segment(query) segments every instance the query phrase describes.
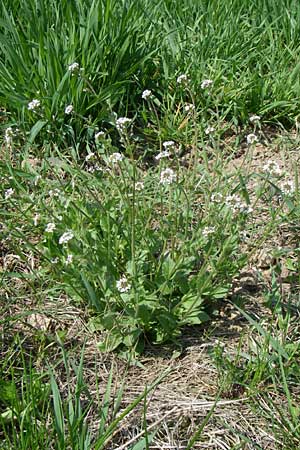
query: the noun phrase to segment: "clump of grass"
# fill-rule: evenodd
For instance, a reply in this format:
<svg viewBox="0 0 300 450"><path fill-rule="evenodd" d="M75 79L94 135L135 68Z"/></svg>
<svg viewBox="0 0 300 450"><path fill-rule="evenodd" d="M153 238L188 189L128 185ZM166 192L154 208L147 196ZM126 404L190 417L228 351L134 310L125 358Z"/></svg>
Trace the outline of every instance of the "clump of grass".
<svg viewBox="0 0 300 450"><path fill-rule="evenodd" d="M113 435L117 433L120 425L126 418L140 404L146 407L148 395L163 378L166 374L162 375L125 408L121 409L123 390L123 385L112 395L114 368L112 363L102 400L99 395L92 395L85 379L85 373L83 361L84 349L82 350L79 364L70 358L62 347L62 358L65 374L56 375L61 369L61 361L47 370L37 370L28 354L18 345L14 351L13 347L1 362L0 373L0 424L1 448L20 450L45 446L49 449L62 450L69 448L81 450L95 449L100 450L108 447ZM133 445L126 447L132 449L144 445L145 437L141 439L137 437ZM93 420L98 422L97 431L92 427L89 416L93 409ZM149 444L154 435L145 431L146 440ZM61 383L61 378L65 378L65 382ZM15 341L16 345L18 341L17 335Z"/></svg>
<svg viewBox="0 0 300 450"><path fill-rule="evenodd" d="M239 345L235 352L230 354L223 343L219 342L211 353L219 372L219 382L223 390L221 394L234 398L244 395L250 396L252 406L258 416L268 420L269 428L277 441L278 448L294 449L299 445L299 409L297 405L297 396L295 388L299 383L299 368L296 362L299 355L299 327L295 315L295 310L292 304L286 303L282 297L280 286L275 271L273 273L271 289L265 293L265 305L269 307L272 313L272 318L266 321L265 317L260 318L248 313L236 305L237 310L248 320L253 332L248 333L240 338Z"/></svg>
<svg viewBox="0 0 300 450"><path fill-rule="evenodd" d="M132 117L138 112L140 130L146 125L142 118L143 102L141 96L144 89L155 89L159 101L166 105L161 112L162 127L172 128L172 105L180 99L180 92L173 81L182 74L188 73L197 110L204 114L209 110L211 115L235 124L246 123L250 114L260 113L267 122L293 124L299 109L298 63L299 55L298 41L300 8L296 0L289 2L282 1L274 8L273 2L262 0L255 4L247 1L233 0L220 5L217 1L196 3L190 0L184 0L180 5L158 0L134 1L121 3L116 0L78 1L75 6L71 3L52 2L48 4L41 2L16 0L1 2L0 49L0 97L8 125L21 129L21 141L32 142L39 136L39 142L56 142L63 146L83 144L92 139L94 128L110 122L112 111ZM200 85L206 79L214 80L215 97L206 96Z"/></svg>

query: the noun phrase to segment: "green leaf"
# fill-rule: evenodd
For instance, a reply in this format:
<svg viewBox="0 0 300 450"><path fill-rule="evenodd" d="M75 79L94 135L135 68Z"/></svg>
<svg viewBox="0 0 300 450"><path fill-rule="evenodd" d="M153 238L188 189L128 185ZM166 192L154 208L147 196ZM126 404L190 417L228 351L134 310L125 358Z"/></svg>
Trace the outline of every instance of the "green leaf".
<svg viewBox="0 0 300 450"><path fill-rule="evenodd" d="M221 299L225 298L228 293L230 287L229 285L227 286L219 286L206 291L207 292L203 292L203 295L206 296L217 299Z"/></svg>
<svg viewBox="0 0 300 450"><path fill-rule="evenodd" d="M38 134L41 130L47 123L47 121L39 120L31 129L30 134L28 140L28 144L32 145L34 141Z"/></svg>
<svg viewBox="0 0 300 450"><path fill-rule="evenodd" d="M57 432L61 441L64 442L65 431L64 420L63 412L62 401L58 387L58 386L54 377L52 373L51 375L50 384L51 386L53 398L54 411L55 415L55 424Z"/></svg>
<svg viewBox="0 0 300 450"><path fill-rule="evenodd" d="M138 442L131 447L129 447L129 450L146 450L147 446L147 444L150 444L155 436L156 432L150 434L149 435L148 433L147 438L143 438Z"/></svg>
<svg viewBox="0 0 300 450"><path fill-rule="evenodd" d="M154 307L150 305L145 302L141 302L143 303L139 303L137 307L137 312L136 315L138 316L136 317L141 319L144 325L148 325L149 324L151 319L152 319L152 314L155 309Z"/></svg>
<svg viewBox="0 0 300 450"><path fill-rule="evenodd" d="M285 262L286 268L291 271L297 271L296 263L293 259L289 258L287 258Z"/></svg>
<svg viewBox="0 0 300 450"><path fill-rule="evenodd" d="M165 279L167 280L171 279L174 274L174 270L176 266L176 264L174 260L168 255L165 259L162 265L162 272L163 274Z"/></svg>
<svg viewBox="0 0 300 450"><path fill-rule="evenodd" d="M87 291L89 298L90 304L95 307L97 311L101 311L102 309L101 304L98 298L94 289L90 283L87 279L85 275L81 272L80 275L84 285Z"/></svg>
<svg viewBox="0 0 300 450"><path fill-rule="evenodd" d="M183 324L190 325L200 325L210 320L210 316L203 311L194 311L190 314L186 315L186 317L181 321L181 325L185 325Z"/></svg>
<svg viewBox="0 0 300 450"><path fill-rule="evenodd" d="M99 350L105 353L108 353L113 351L117 349L123 342L123 336L119 334L110 332L112 333L108 333L104 340L100 342L98 342L97 346Z"/></svg>
<svg viewBox="0 0 300 450"><path fill-rule="evenodd" d="M11 405L15 402L17 394L16 388L15 384L11 381L5 381L0 379L0 402L1 402L7 405Z"/></svg>
<svg viewBox="0 0 300 450"><path fill-rule="evenodd" d="M138 340L142 332L142 330L140 329L135 329L128 333L123 339L123 343L129 348L130 348L134 347Z"/></svg>
<svg viewBox="0 0 300 450"><path fill-rule="evenodd" d="M0 414L1 420L2 421L5 423L10 423L14 418L15 420L16 416L14 410L10 408L9 408L4 411L4 412Z"/></svg>

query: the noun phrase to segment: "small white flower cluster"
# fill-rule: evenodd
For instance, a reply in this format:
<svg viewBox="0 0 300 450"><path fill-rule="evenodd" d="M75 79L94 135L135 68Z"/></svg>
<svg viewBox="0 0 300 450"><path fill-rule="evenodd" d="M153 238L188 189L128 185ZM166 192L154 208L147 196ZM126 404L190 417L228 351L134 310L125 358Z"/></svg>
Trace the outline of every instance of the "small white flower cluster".
<svg viewBox="0 0 300 450"><path fill-rule="evenodd" d="M39 100L35 99L32 100L32 101L28 103L28 110L34 111L38 109L39 108L41 103L40 102Z"/></svg>
<svg viewBox="0 0 300 450"><path fill-rule="evenodd" d="M249 117L249 121L252 123L256 123L260 121L261 117L257 115L252 115Z"/></svg>
<svg viewBox="0 0 300 450"><path fill-rule="evenodd" d="M69 104L71 105L66 106L65 110L65 114L68 115L72 114L72 113L74 109L73 105Z"/></svg>
<svg viewBox="0 0 300 450"><path fill-rule="evenodd" d="M184 111L188 113L194 111L195 109L195 105L190 103L188 103L184 105Z"/></svg>
<svg viewBox="0 0 300 450"><path fill-rule="evenodd" d="M142 191L144 188L144 182L139 181L135 183L135 190L138 191Z"/></svg>
<svg viewBox="0 0 300 450"><path fill-rule="evenodd" d="M74 74L78 72L79 72L80 68L80 67L79 63L75 62L74 62L68 66L69 73L70 72L72 73L70 74Z"/></svg>
<svg viewBox="0 0 300 450"><path fill-rule="evenodd" d="M122 153L116 152L112 154L108 157L110 163L115 164L120 162L124 159L124 155L120 154Z"/></svg>
<svg viewBox="0 0 300 450"><path fill-rule="evenodd" d="M116 120L116 126L117 130L121 133L123 133L125 132L127 127L132 121L131 119L125 117L121 117Z"/></svg>
<svg viewBox="0 0 300 450"><path fill-rule="evenodd" d="M8 188L10 189L6 190L4 194L5 200L9 199L14 193L15 192L13 188Z"/></svg>
<svg viewBox="0 0 300 450"><path fill-rule="evenodd" d="M266 163L262 168L264 172L266 172L271 175L281 175L282 172L280 167L278 163L275 161L270 160L266 162Z"/></svg>
<svg viewBox="0 0 300 450"><path fill-rule="evenodd" d="M215 128L211 126L208 126L205 130L205 134L208 135L213 134L215 132Z"/></svg>
<svg viewBox="0 0 300 450"><path fill-rule="evenodd" d="M211 200L213 203L217 203L218 204L222 203L224 199L222 194L218 192L211 194Z"/></svg>
<svg viewBox="0 0 300 450"><path fill-rule="evenodd" d="M210 87L211 85L212 87L213 82L214 81L210 79L206 79L202 81L201 86L202 89L206 89Z"/></svg>
<svg viewBox="0 0 300 450"><path fill-rule="evenodd" d="M59 240L59 244L62 245L67 243L74 237L74 233L71 231L67 231L60 236ZM52 222L51 222L47 224L45 230L46 233L53 233L53 232L56 228L56 224ZM39 218L39 215L36 215L34 219L36 225ZM59 218L60 220L62 219L60 218Z"/></svg>
<svg viewBox="0 0 300 450"><path fill-rule="evenodd" d="M189 79L187 75L185 74L181 74L181 75L177 77L177 83L181 85L183 84L187 84L189 81Z"/></svg>
<svg viewBox="0 0 300 450"><path fill-rule="evenodd" d="M9 128L6 128L5 132L5 136L4 136L6 144L9 146L12 144L12 140L15 135L14 131L13 131L12 127L7 127Z"/></svg>
<svg viewBox="0 0 300 450"><path fill-rule="evenodd" d="M48 233L52 233L56 228L56 224L51 222L49 223L48 223L45 229L45 232Z"/></svg>
<svg viewBox="0 0 300 450"><path fill-rule="evenodd" d="M49 195L51 198L54 197L59 197L61 194L60 190L56 188L52 190L49 190Z"/></svg>
<svg viewBox="0 0 300 450"><path fill-rule="evenodd" d="M282 192L286 195L293 195L295 192L296 188L295 184L293 180L285 180L281 182L279 186Z"/></svg>
<svg viewBox="0 0 300 450"><path fill-rule="evenodd" d="M175 148L175 142L173 141L164 141L166 142L162 142L164 143L162 144L164 148L166 151L170 150L174 150Z"/></svg>
<svg viewBox="0 0 300 450"><path fill-rule="evenodd" d="M87 168L87 170L89 173L93 173L102 171L102 172L104 171L102 167L98 164L95 164Z"/></svg>
<svg viewBox="0 0 300 450"><path fill-rule="evenodd" d="M120 293L124 293L128 292L131 288L131 285L126 277L127 276L123 276L116 282L116 286L118 290Z"/></svg>
<svg viewBox="0 0 300 450"><path fill-rule="evenodd" d="M151 90L147 90L149 89L145 90L144 90L142 94L142 99L147 100L152 96L152 94Z"/></svg>
<svg viewBox="0 0 300 450"><path fill-rule="evenodd" d="M73 256L74 255L71 254L67 255L67 257L65 261L65 264L68 265L72 264L73 260Z"/></svg>
<svg viewBox="0 0 300 450"><path fill-rule="evenodd" d="M227 207L231 209L234 213L244 213L248 214L252 212L253 208L247 204L241 199L239 195L235 194L231 195L228 195L225 199L225 203Z"/></svg>
<svg viewBox="0 0 300 450"><path fill-rule="evenodd" d="M176 174L172 169L168 168L164 170L163 170L160 175L160 183L164 185L169 185L173 183L176 179Z"/></svg>
<svg viewBox="0 0 300 450"><path fill-rule="evenodd" d="M59 244L61 244L62 245L67 243L74 237L74 233L72 231L68 231L64 233L60 236L59 240Z"/></svg>
<svg viewBox="0 0 300 450"><path fill-rule="evenodd" d="M161 160L159 159L165 158L170 156L170 152L166 150L159 153L159 154L155 156L156 161L157 160Z"/></svg>
<svg viewBox="0 0 300 450"><path fill-rule="evenodd" d="M258 138L254 133L250 133L249 135L248 133L246 140L247 138L247 144L250 145L254 144L258 142Z"/></svg>
<svg viewBox="0 0 300 450"><path fill-rule="evenodd" d="M215 227L204 227L202 231L203 236L206 237L207 237L215 232Z"/></svg>

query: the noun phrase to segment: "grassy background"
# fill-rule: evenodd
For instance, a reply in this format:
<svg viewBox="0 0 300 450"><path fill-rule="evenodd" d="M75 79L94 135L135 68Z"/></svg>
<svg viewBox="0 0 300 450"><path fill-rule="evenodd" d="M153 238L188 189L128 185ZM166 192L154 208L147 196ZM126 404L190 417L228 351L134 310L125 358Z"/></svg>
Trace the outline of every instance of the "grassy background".
<svg viewBox="0 0 300 450"><path fill-rule="evenodd" d="M212 110L218 110L223 120L243 123L251 113L261 114L266 122L292 124L299 111L299 54L300 6L298 1L284 0L275 3L271 0L227 0L184 0L180 2L168 0L90 0L64 1L4 0L1 7L0 34L0 102L7 112L9 122L27 128L36 124L36 116L27 111L28 102L34 98L41 99L43 110L41 127L47 128L48 141L58 130L74 141L89 137L91 128L109 120L112 109L122 115L134 116L142 107L141 93L145 89L153 89L160 100L170 106L170 99L176 96L176 76L185 72L190 76L196 104L200 111L208 101L201 94L199 85L203 79L210 78L215 82ZM84 70L83 78L70 77L66 68L76 60ZM73 104L77 114L70 125L63 112L67 104ZM170 108L166 106L160 115L170 116Z"/></svg>

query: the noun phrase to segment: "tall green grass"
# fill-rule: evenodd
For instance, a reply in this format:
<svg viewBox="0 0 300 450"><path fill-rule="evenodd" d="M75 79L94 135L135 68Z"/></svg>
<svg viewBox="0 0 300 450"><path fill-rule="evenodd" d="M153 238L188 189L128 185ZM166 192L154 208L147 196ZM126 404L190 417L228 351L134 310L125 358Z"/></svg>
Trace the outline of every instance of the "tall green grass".
<svg viewBox="0 0 300 450"><path fill-rule="evenodd" d="M254 3L248 0L208 1L132 0L89 0L66 1L4 0L0 8L0 103L6 110L8 122L28 131L40 120L31 137L44 130L43 139L51 141L57 131L67 144L90 138L95 127L109 121L112 109L120 114L134 116L142 106L141 93L145 88L153 89L161 101L168 103L169 96L176 95L175 82L177 74L188 73L191 79L197 107L201 110L204 104L199 85L204 78L213 78L216 97L210 106L221 111L225 120L244 121L250 113L261 113L266 121L292 123L299 110L299 66L300 6L296 0L276 2L269 0L260 0ZM67 69L75 60L84 69L80 76L71 76ZM41 100L41 109L35 114L27 110L27 104L34 98ZM68 118L64 113L64 108L71 103L77 113ZM167 107L162 115L169 116L170 112ZM171 85L171 92L165 89Z"/></svg>
<svg viewBox="0 0 300 450"><path fill-rule="evenodd" d="M108 448L112 438L116 436L123 422L131 413L136 411L139 404L143 405L145 415L148 395L170 371L166 371L124 408L124 383L115 391L114 366L112 363L102 397L99 391L101 387L96 376L97 384L93 394L91 387L87 383L84 364L83 365L84 350L82 350L80 360L75 362L62 347L62 358L58 358L55 365L47 370L37 370L34 366L33 356L26 354L19 337L15 337L15 343L1 360L0 367L0 448L6 450L21 450L47 448L53 450L103 450ZM137 437L133 445L128 445L128 449L145 449L144 438ZM155 433L148 434L146 429L145 434L150 443Z"/></svg>

